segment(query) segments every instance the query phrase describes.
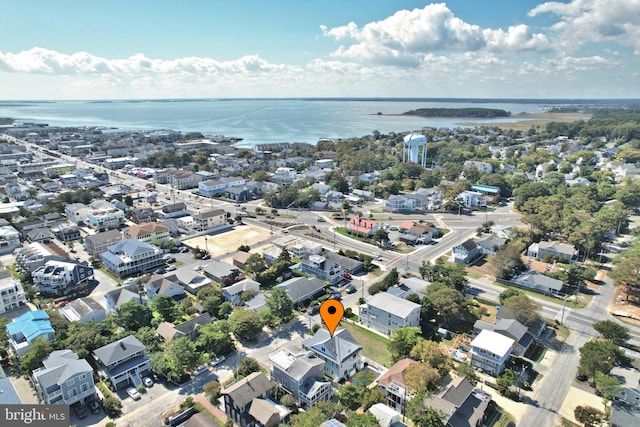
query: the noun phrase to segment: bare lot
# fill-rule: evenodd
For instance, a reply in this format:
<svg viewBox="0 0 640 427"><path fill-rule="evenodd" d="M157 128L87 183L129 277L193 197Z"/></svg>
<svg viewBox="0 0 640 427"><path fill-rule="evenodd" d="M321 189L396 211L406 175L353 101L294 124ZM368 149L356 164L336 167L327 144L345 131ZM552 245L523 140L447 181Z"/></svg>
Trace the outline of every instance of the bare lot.
<svg viewBox="0 0 640 427"><path fill-rule="evenodd" d="M250 225L242 225L230 231L210 236L200 236L184 241L184 244L193 248L198 247L202 249L208 249L212 256L218 256L236 251L239 246L243 245L247 245L253 248L256 244L270 238L270 232Z"/></svg>

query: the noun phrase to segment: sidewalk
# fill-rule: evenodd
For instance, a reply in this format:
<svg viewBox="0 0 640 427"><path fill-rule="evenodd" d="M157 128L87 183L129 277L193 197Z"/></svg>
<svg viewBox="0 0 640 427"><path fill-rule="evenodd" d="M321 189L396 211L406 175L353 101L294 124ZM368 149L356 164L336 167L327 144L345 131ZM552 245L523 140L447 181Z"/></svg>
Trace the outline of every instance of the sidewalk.
<svg viewBox="0 0 640 427"><path fill-rule="evenodd" d="M210 403L208 399L206 399L202 393L197 395L193 396L193 401L199 403L215 416L218 419L224 423L228 418L226 414L221 410L217 407ZM234 422L234 427L238 426Z"/></svg>

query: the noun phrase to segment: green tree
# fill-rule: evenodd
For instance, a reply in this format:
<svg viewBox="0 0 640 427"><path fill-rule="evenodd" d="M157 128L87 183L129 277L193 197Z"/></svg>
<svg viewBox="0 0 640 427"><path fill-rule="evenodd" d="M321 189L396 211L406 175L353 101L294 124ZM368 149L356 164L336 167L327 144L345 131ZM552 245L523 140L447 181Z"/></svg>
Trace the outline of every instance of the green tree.
<svg viewBox="0 0 640 427"><path fill-rule="evenodd" d="M174 368L174 372L181 374L181 373L195 369L201 362L201 355L197 350L196 344L187 337L185 335L172 340L169 344L167 349L165 352L167 357Z"/></svg>
<svg viewBox="0 0 640 427"><path fill-rule="evenodd" d="M378 228L374 234L372 239L376 242L380 243L381 245L388 241L389 240L387 231L382 228Z"/></svg>
<svg viewBox="0 0 640 427"><path fill-rule="evenodd" d="M441 377L448 375L453 366L453 362L449 352L438 343L433 341L423 340L417 343L412 349L410 353L411 358L427 363L430 366L436 369Z"/></svg>
<svg viewBox="0 0 640 427"><path fill-rule="evenodd" d="M227 319L233 312L234 308L232 303L228 301L224 301L226 302L221 303L218 310L218 318L221 319Z"/></svg>
<svg viewBox="0 0 640 427"><path fill-rule="evenodd" d="M6 325L11 322L8 318L3 316L4 317L0 317L0 359L6 358L8 354L7 350L8 348L8 344L9 336L6 329Z"/></svg>
<svg viewBox="0 0 640 427"><path fill-rule="evenodd" d="M392 331L387 344L388 348L391 353L393 361L396 362L403 358L408 357L412 349L422 340L420 327L406 327L404 328L398 328Z"/></svg>
<svg viewBox="0 0 640 427"><path fill-rule="evenodd" d="M385 393L378 386L373 388L367 389L362 402L362 406L363 410L367 411L370 407L377 403L386 403L386 397Z"/></svg>
<svg viewBox="0 0 640 427"><path fill-rule="evenodd" d="M124 198L124 202L127 206L132 207L133 205L133 199L130 195L126 195Z"/></svg>
<svg viewBox="0 0 640 427"><path fill-rule="evenodd" d="M135 333L135 337L140 340L140 342L144 344L145 348L145 352L152 353L156 352L161 350L160 345L158 338L158 334L157 330L152 327L144 326Z"/></svg>
<svg viewBox="0 0 640 427"><path fill-rule="evenodd" d="M604 338L616 344L621 345L623 344L631 338L628 327L611 320L603 320L592 324L593 328Z"/></svg>
<svg viewBox="0 0 640 427"><path fill-rule="evenodd" d="M53 350L51 343L42 337L38 337L32 342L28 351L24 353L20 362L20 366L24 374L31 374L32 371L42 366L42 362Z"/></svg>
<svg viewBox="0 0 640 427"><path fill-rule="evenodd" d="M513 275L513 271L522 266L522 262L520 252L517 247L511 245L507 245L502 248L498 249L494 255L489 260L489 264L492 271L496 278L503 279L508 279Z"/></svg>
<svg viewBox="0 0 640 427"><path fill-rule="evenodd" d="M597 372L608 374L615 365L625 360L624 352L616 345L610 341L600 340L590 340L581 347L579 351L581 356L580 361L579 372L594 378Z"/></svg>
<svg viewBox="0 0 640 427"><path fill-rule="evenodd" d="M162 294L155 297L153 301L153 305L156 311L160 314L164 321L169 322L174 322L177 317L177 308L175 300L169 295Z"/></svg>
<svg viewBox="0 0 640 427"><path fill-rule="evenodd" d="M247 272L248 271L251 273L257 273L263 271L265 268L265 263L262 257L259 253L254 253L249 256L245 264Z"/></svg>
<svg viewBox="0 0 640 427"><path fill-rule="evenodd" d="M119 416L122 406L121 401L113 396L106 396L102 402L104 410L106 415L112 418Z"/></svg>
<svg viewBox="0 0 640 427"><path fill-rule="evenodd" d="M150 317L148 309L135 301L130 301L121 305L117 310L117 321L120 326L130 331L136 331L144 326L150 326Z"/></svg>
<svg viewBox="0 0 640 427"><path fill-rule="evenodd" d="M407 404L406 412L409 419L411 419L416 427L444 427L445 425L442 420L442 417L436 410L429 406L425 405L426 393L422 392L415 395Z"/></svg>
<svg viewBox="0 0 640 427"><path fill-rule="evenodd" d="M237 339L245 341L255 341L264 326L261 319L260 315L250 310L238 309L229 317L229 323L231 327L231 330Z"/></svg>
<svg viewBox="0 0 640 427"><path fill-rule="evenodd" d="M235 349L235 345L231 336L230 336L228 323L225 321L218 321L218 322L202 326L199 330L198 338L196 343L199 349L212 355L221 355L229 353Z"/></svg>
<svg viewBox="0 0 640 427"><path fill-rule="evenodd" d="M285 392L279 400L279 403L284 406L295 414L299 411L298 410L297 404L294 397L291 395Z"/></svg>
<svg viewBox="0 0 640 427"><path fill-rule="evenodd" d="M608 402L619 395L619 392L623 390L623 388L620 383L618 379L614 376L610 375L600 372L596 372L595 379L595 386L596 390L602 394L602 398L604 406L604 410L606 411Z"/></svg>
<svg viewBox="0 0 640 427"><path fill-rule="evenodd" d="M259 372L261 368L259 364L256 359L249 357L245 357L239 362L237 371L238 375L244 376L245 377L255 372Z"/></svg>
<svg viewBox="0 0 640 427"><path fill-rule="evenodd" d="M349 427L377 427L380 425L378 421L374 415L369 412L363 413L351 413L347 419L346 426Z"/></svg>
<svg viewBox="0 0 640 427"><path fill-rule="evenodd" d="M428 295L427 296L437 311L445 327L452 328L459 319L462 318L469 313L469 302L462 293L454 289L446 287L438 287L437 284L433 284L427 288Z"/></svg>
<svg viewBox="0 0 640 427"><path fill-rule="evenodd" d="M513 370L509 369L505 369L500 376L496 379L496 383L497 389L502 395L508 395L510 391L511 387L515 385L517 377L517 374Z"/></svg>
<svg viewBox="0 0 640 427"><path fill-rule="evenodd" d="M359 408L362 403L366 390L365 388L352 383L340 388L338 392L340 401L344 406L351 410L355 410Z"/></svg>
<svg viewBox="0 0 640 427"><path fill-rule="evenodd" d="M224 297L219 289L211 287L207 287L209 288L204 288L197 292L197 297L200 302L202 306L210 315L214 317L219 318L219 309L221 305L224 301Z"/></svg>
<svg viewBox="0 0 640 427"><path fill-rule="evenodd" d="M293 302L286 292L283 288L273 288L265 298L265 304L277 318L283 323L290 321L293 317Z"/></svg>
<svg viewBox="0 0 640 427"><path fill-rule="evenodd" d="M152 370L168 380L172 377L178 374L175 369L170 360L166 356L164 352L160 351L161 352L152 353L150 357L150 362Z"/></svg>
<svg viewBox="0 0 640 427"><path fill-rule="evenodd" d="M442 378L437 369L424 362L413 362L406 369L405 379L407 387L414 392L434 391L438 388L441 382Z"/></svg>
<svg viewBox="0 0 640 427"><path fill-rule="evenodd" d="M456 370L458 375L467 378L474 386L478 381L478 377L476 372L469 362L462 362L457 366Z"/></svg>
<svg viewBox="0 0 640 427"><path fill-rule="evenodd" d="M503 306L511 310L517 320L524 325L533 330L538 330L542 324L543 320L538 312L540 305L525 295L516 295L505 300Z"/></svg>
<svg viewBox="0 0 640 427"><path fill-rule="evenodd" d="M514 296L518 296L525 295L522 291L516 288L510 288L512 287L505 289L499 296L499 301L501 305L503 305L507 299L508 299Z"/></svg>

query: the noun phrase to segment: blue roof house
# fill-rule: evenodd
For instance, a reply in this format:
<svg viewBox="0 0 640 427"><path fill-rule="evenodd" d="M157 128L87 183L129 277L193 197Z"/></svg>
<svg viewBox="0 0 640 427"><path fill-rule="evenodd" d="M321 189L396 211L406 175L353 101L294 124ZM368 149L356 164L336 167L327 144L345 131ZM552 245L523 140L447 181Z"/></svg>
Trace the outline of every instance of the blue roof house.
<svg viewBox="0 0 640 427"><path fill-rule="evenodd" d="M45 311L41 310L28 312L18 317L12 322L6 325L6 329L9 336L10 351L20 358L29 350L31 345L37 338L41 337L50 342L53 342L55 332L51 325L49 317Z"/></svg>

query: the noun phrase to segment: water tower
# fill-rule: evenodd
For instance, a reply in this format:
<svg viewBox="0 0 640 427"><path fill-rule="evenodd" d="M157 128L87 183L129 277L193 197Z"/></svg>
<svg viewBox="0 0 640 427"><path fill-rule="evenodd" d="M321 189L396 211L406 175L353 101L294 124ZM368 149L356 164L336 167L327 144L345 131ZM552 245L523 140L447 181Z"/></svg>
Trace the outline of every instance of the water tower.
<svg viewBox="0 0 640 427"><path fill-rule="evenodd" d="M423 168L426 168L427 150L427 139L424 135L414 134L409 134L404 137L403 152L403 161L408 161L420 164Z"/></svg>

